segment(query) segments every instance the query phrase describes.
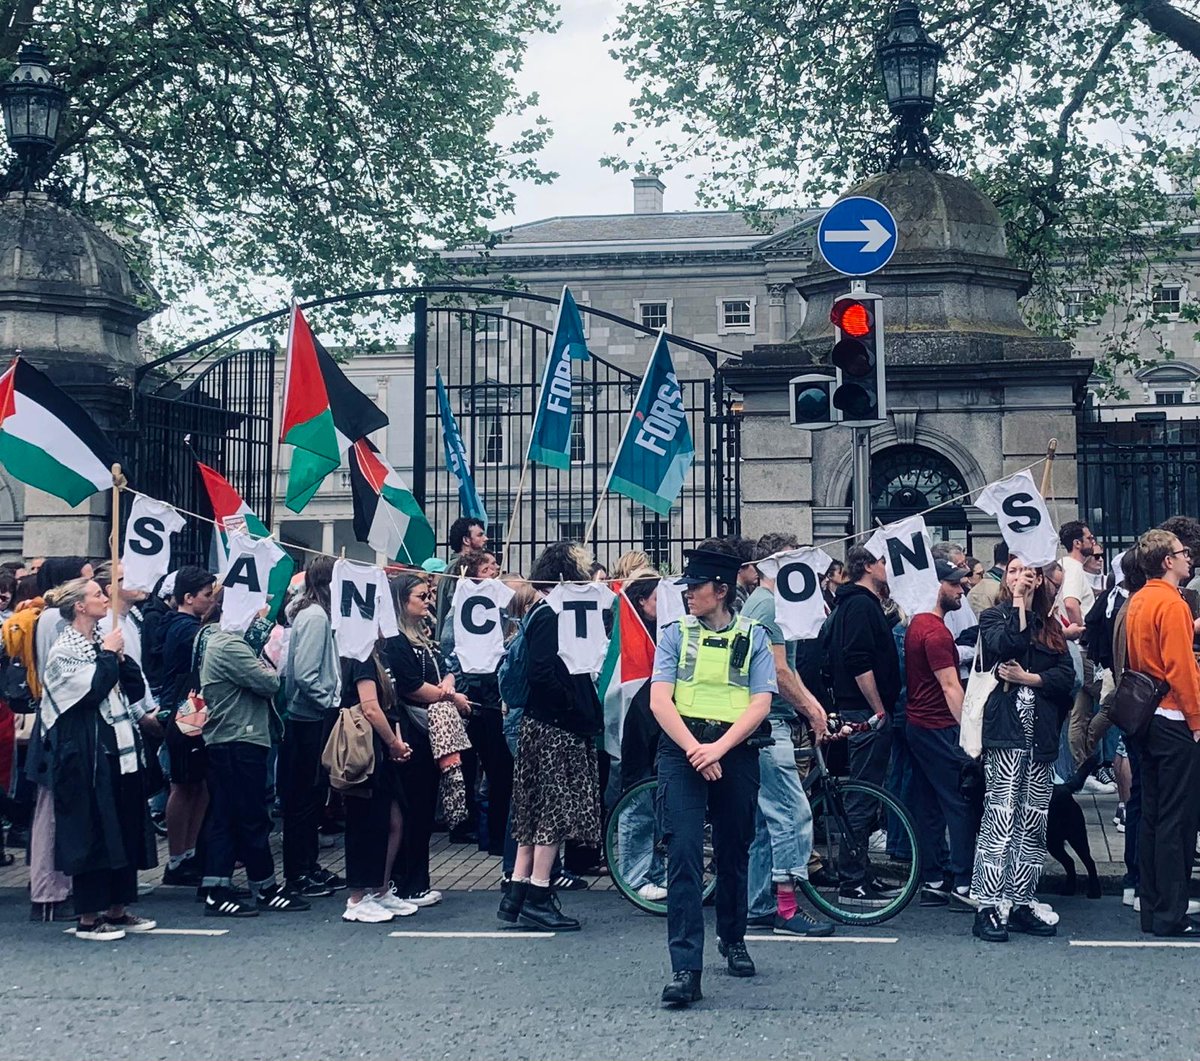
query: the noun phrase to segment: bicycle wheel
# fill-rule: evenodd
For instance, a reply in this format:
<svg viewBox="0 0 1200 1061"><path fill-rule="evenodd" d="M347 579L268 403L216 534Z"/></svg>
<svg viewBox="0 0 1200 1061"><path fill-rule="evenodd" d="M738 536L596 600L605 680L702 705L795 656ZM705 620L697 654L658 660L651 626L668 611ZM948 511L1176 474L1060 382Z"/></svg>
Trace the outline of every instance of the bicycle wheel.
<svg viewBox="0 0 1200 1061"><path fill-rule="evenodd" d="M644 885L651 884L666 888L667 851L659 836L655 808L656 780L652 778L634 785L624 793L610 812L605 831L605 853L612 881L619 892L638 909L659 916L665 916L667 909L666 900L649 898L638 893ZM706 901L715 889L716 880L709 829L706 824L705 843L703 896Z"/></svg>
<svg viewBox="0 0 1200 1061"><path fill-rule="evenodd" d="M910 814L902 803L881 787L866 782L828 778L810 796L814 820L814 850L822 862L821 871L808 881L800 882L801 890L813 905L830 917L847 924L867 926L883 923L902 911L916 894L920 883L917 835ZM839 895L838 868L840 857L857 846L850 831L843 799L850 793L870 803L869 813L873 822L885 823L891 818L893 831L898 826L913 854L910 863L892 859L885 850L868 849L869 873L882 887L895 892L895 896L886 900L859 901ZM893 836L888 838L894 844L898 838Z"/></svg>

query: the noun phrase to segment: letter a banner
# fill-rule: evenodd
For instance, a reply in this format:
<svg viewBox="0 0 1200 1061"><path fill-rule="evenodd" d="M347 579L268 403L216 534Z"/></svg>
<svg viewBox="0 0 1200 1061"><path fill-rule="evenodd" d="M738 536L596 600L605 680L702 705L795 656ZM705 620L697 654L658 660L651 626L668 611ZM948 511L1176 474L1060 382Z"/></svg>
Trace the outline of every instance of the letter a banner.
<svg viewBox="0 0 1200 1061"><path fill-rule="evenodd" d="M573 419L572 398L572 360L589 360L579 309L568 289L563 287L556 326L542 381L538 409L532 429L527 459L565 471L570 465L570 442Z"/></svg>
<svg viewBox="0 0 1200 1061"><path fill-rule="evenodd" d="M1058 539L1044 501L1029 471L1025 470L988 486L976 501L976 508L996 517L1009 550L1029 566L1042 566L1053 562L1057 559Z"/></svg>
<svg viewBox="0 0 1200 1061"><path fill-rule="evenodd" d="M930 536L922 516L914 516L878 529L864 545L876 557L883 556L887 563L887 576L891 596L909 616L931 611L937 602L939 584L930 547Z"/></svg>
<svg viewBox="0 0 1200 1061"><path fill-rule="evenodd" d="M608 489L640 503L661 515L669 514L680 493L694 457L694 447L682 401L682 390L675 374L664 334L660 332L636 398L636 402L609 475Z"/></svg>

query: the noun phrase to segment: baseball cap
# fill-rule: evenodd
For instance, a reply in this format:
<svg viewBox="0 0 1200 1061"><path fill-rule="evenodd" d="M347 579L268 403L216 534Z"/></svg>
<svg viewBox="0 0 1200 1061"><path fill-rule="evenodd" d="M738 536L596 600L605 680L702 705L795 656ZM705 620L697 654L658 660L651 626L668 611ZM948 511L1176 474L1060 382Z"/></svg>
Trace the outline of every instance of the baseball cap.
<svg viewBox="0 0 1200 1061"><path fill-rule="evenodd" d="M940 582L960 582L969 576L969 571L961 567L957 567L948 561L941 559L935 559L936 574Z"/></svg>

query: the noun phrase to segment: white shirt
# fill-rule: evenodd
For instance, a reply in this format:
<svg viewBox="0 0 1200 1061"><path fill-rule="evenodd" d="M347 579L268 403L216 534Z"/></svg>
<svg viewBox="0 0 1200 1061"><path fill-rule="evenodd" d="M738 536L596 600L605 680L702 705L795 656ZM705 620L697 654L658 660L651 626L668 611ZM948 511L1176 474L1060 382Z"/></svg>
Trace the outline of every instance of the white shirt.
<svg viewBox="0 0 1200 1061"><path fill-rule="evenodd" d="M361 661L369 657L378 639L397 636L399 632L393 600L385 572L379 568L340 559L334 563L331 587L332 625L339 655Z"/></svg>
<svg viewBox="0 0 1200 1061"><path fill-rule="evenodd" d="M497 670L505 652L501 609L507 607L515 592L499 579L472 580L459 578L452 601L455 655L463 672L469 674L492 674Z"/></svg>
<svg viewBox="0 0 1200 1061"><path fill-rule="evenodd" d="M230 539L229 564L224 577L224 590L222 598L221 629L233 632L244 633L257 615L268 603L268 583L271 570L286 554L272 538L253 538L248 535L233 535Z"/></svg>
<svg viewBox="0 0 1200 1061"><path fill-rule="evenodd" d="M584 584L559 584L546 597L546 601L558 616L559 656L571 674L600 674L607 653L608 641L603 622L603 612L611 607L615 599L614 593L604 583L593 582Z"/></svg>
<svg viewBox="0 0 1200 1061"><path fill-rule="evenodd" d="M1003 537L1011 552L1030 566L1044 566L1056 560L1058 546L1058 538L1042 497L1029 471L1025 470L988 486L975 501L976 507L997 518Z"/></svg>
<svg viewBox="0 0 1200 1061"><path fill-rule="evenodd" d="M130 510L126 540L122 558L123 586L128 590L153 591L159 580L168 573L170 558L170 535L183 529L186 520L173 508L159 501L138 494Z"/></svg>
<svg viewBox="0 0 1200 1061"><path fill-rule="evenodd" d="M1081 617L1085 617L1095 602L1095 593L1081 562L1068 555L1060 561L1063 571L1063 580L1056 600L1055 611L1066 622L1065 600L1072 598L1079 602Z"/></svg>

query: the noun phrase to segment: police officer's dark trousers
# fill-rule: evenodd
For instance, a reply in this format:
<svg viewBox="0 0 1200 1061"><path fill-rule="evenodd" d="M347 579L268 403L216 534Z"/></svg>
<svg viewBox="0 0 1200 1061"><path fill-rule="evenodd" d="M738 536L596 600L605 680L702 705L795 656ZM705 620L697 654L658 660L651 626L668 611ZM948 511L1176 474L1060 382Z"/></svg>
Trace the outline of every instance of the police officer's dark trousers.
<svg viewBox="0 0 1200 1061"><path fill-rule="evenodd" d="M704 825L707 808L717 869L716 914L718 936L727 943L743 940L748 910L747 881L749 850L754 836L759 783L759 751L740 744L721 759L722 778L709 783L691 766L682 750L666 735L659 740L657 812L668 854L668 939L672 971L702 970L704 935L702 888L704 864Z"/></svg>

